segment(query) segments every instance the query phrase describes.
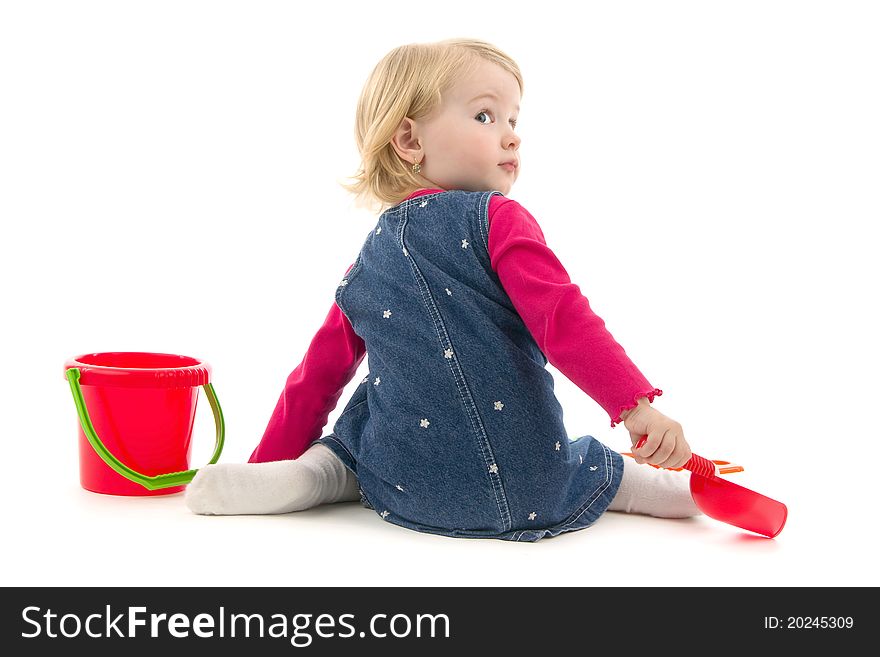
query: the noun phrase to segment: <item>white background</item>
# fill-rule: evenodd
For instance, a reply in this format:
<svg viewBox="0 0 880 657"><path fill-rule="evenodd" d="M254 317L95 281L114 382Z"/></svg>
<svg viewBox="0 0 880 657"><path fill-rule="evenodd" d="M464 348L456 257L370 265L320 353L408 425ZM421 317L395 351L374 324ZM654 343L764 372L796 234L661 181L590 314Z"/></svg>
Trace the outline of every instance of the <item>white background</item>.
<svg viewBox="0 0 880 657"><path fill-rule="evenodd" d="M2 584L7 585L341 585L878 585L877 548L877 240L880 127L878 11L870 2L399 2L276 2L12 2L0 4L0 272L2 276ZM182 497L130 498L95 495L79 488L75 409L62 367L69 357L97 351L157 351L207 359L228 426L223 462L244 462L259 440L284 384L332 305L337 284L376 221L339 186L359 165L353 132L355 106L363 83L378 60L396 45L456 36L489 40L517 59L526 80L520 117L522 172L510 195L530 210L573 279L642 372L665 393L654 406L681 422L695 452L744 464L734 481L788 503L789 524L776 540L761 539L704 517L677 521L610 513L586 530L532 544L439 537L399 528L353 502L283 516L205 517L189 514ZM589 433L620 452L629 449L628 433L550 365L571 438ZM203 396L196 417L194 468L208 460L213 442L213 419ZM366 370L366 359L328 420L326 435Z"/></svg>

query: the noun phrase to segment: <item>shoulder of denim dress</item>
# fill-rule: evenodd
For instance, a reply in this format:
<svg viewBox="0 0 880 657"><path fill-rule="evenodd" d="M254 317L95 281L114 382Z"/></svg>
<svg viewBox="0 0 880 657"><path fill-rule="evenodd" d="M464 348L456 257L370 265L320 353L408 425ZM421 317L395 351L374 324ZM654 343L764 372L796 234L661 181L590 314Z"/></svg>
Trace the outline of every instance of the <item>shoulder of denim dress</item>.
<svg viewBox="0 0 880 657"><path fill-rule="evenodd" d="M481 214L485 215L486 228L488 228L488 224L492 214L496 211L499 206L499 203L503 203L505 198L506 198L503 193L497 190L490 190L483 193L480 200Z"/></svg>
<svg viewBox="0 0 880 657"><path fill-rule="evenodd" d="M503 207L506 213L514 212L515 213L526 214L531 217L531 213L520 203L516 200L506 196L502 192L498 192L490 199L489 208L489 213L490 217Z"/></svg>
<svg viewBox="0 0 880 657"><path fill-rule="evenodd" d="M397 209L402 207L402 206L416 202L420 203L425 200L449 193L455 190L443 190L439 188L423 188L413 192L404 200L392 209Z"/></svg>
<svg viewBox="0 0 880 657"><path fill-rule="evenodd" d="M400 212L412 205L417 203L420 204L424 203L426 199L436 197L439 195L449 193L441 189L425 188L412 193L406 198L394 205L387 208L381 212L378 219L381 221L383 217Z"/></svg>
<svg viewBox="0 0 880 657"><path fill-rule="evenodd" d="M444 192L449 200L457 203L464 207L478 209L488 207L491 197L498 195L503 196L502 192L495 190L472 190L455 189Z"/></svg>
<svg viewBox="0 0 880 657"><path fill-rule="evenodd" d="M463 195L471 197L487 197L491 195L499 195L504 196L504 194L497 190L466 190L456 189L454 190L448 190L448 191L456 194Z"/></svg>

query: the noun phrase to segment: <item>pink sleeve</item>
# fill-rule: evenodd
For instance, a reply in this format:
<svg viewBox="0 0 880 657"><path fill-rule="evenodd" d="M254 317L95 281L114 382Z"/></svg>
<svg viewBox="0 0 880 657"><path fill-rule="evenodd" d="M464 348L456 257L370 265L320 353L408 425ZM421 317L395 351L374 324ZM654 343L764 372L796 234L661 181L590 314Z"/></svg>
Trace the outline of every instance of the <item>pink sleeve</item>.
<svg viewBox="0 0 880 657"><path fill-rule="evenodd" d="M289 376L262 438L250 457L249 463L295 459L300 456L314 440L320 438L328 417L335 407L345 387L355 374L366 353L365 343L354 331L348 320L334 301L325 321L314 336L302 361Z"/></svg>
<svg viewBox="0 0 880 657"><path fill-rule="evenodd" d="M496 195L490 199L488 243L490 262L517 311L549 362L599 404L610 415L612 428L621 421L620 414L623 410L634 407L640 397L648 397L649 401L663 392L652 386L605 327L604 321L593 312L587 300L546 243L541 229L531 214L516 201Z"/></svg>

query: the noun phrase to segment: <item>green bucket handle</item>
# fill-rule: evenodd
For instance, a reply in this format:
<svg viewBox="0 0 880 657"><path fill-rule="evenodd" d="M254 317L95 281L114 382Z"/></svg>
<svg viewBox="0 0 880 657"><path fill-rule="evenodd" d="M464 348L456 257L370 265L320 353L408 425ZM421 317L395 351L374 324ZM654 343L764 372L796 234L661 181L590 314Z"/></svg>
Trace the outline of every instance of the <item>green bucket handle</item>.
<svg viewBox="0 0 880 657"><path fill-rule="evenodd" d="M145 475L135 471L123 464L107 449L98 436L91 421L82 395L82 391L79 383L80 375L79 369L74 367L66 370L66 376L69 382L84 433L92 447L101 458L115 471L126 478L150 490L154 490L187 484L191 482L198 470L194 469L151 476ZM222 412L212 385L208 382L203 387L213 412L216 426L216 440L214 453L208 464L216 463L222 451L224 443L225 426Z"/></svg>

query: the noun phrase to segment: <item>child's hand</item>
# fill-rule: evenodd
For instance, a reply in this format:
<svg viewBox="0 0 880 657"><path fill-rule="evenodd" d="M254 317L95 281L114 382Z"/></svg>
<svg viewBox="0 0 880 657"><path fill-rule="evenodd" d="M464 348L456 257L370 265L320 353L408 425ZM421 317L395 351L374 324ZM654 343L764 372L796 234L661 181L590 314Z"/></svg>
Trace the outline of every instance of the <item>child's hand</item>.
<svg viewBox="0 0 880 657"><path fill-rule="evenodd" d="M692 452L685 438L680 424L650 406L646 398L642 398L636 407L622 414L625 426L629 432L633 447L632 452L637 463L648 463L667 468L680 468L691 458ZM636 449L636 445L645 434L649 437L641 448Z"/></svg>

